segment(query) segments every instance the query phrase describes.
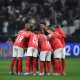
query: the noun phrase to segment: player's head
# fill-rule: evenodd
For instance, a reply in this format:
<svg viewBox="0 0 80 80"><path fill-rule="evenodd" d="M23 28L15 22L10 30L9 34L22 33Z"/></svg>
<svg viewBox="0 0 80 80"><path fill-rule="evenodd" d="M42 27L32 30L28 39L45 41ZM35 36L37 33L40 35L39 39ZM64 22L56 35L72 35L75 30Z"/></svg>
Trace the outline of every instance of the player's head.
<svg viewBox="0 0 80 80"><path fill-rule="evenodd" d="M35 18L31 18L30 20L31 24L30 30L33 31L34 31L34 30L36 27L36 23L37 25L36 20Z"/></svg>
<svg viewBox="0 0 80 80"><path fill-rule="evenodd" d="M41 21L40 24L40 28L44 30L48 29L48 27L45 22L46 21Z"/></svg>
<svg viewBox="0 0 80 80"><path fill-rule="evenodd" d="M29 30L32 25L30 19L29 18L25 20L25 27L24 25L25 30Z"/></svg>

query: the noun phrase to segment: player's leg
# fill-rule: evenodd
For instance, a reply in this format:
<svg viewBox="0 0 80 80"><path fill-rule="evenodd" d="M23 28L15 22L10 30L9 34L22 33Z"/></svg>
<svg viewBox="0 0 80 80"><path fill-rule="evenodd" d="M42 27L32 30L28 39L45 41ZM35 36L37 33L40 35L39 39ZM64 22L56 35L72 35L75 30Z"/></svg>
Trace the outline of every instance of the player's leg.
<svg viewBox="0 0 80 80"><path fill-rule="evenodd" d="M15 67L16 69L16 74L18 74L18 59L16 59Z"/></svg>
<svg viewBox="0 0 80 80"><path fill-rule="evenodd" d="M36 75L36 67L37 61L38 49L35 49L34 47L33 52L33 75Z"/></svg>
<svg viewBox="0 0 80 80"><path fill-rule="evenodd" d="M62 72L61 70L62 75L66 75L65 70L65 63L66 65L65 60L65 55L66 53L65 46L62 50L61 62L62 70Z"/></svg>
<svg viewBox="0 0 80 80"><path fill-rule="evenodd" d="M10 64L10 74L14 74L13 69L14 65L16 61L16 57L13 57Z"/></svg>
<svg viewBox="0 0 80 80"><path fill-rule="evenodd" d="M30 71L32 75L33 73L33 57L30 57Z"/></svg>
<svg viewBox="0 0 80 80"><path fill-rule="evenodd" d="M54 75L60 75L60 67L61 63L60 65L61 54L61 50L63 49L60 48L55 50L54 51L54 64L53 68L54 70L53 71Z"/></svg>
<svg viewBox="0 0 80 80"><path fill-rule="evenodd" d="M17 55L17 50L16 46L13 46L13 53L12 57L13 55L10 65L10 74L13 74L13 68L17 58L18 53Z"/></svg>
<svg viewBox="0 0 80 80"><path fill-rule="evenodd" d="M48 51L46 57L46 68L47 72L46 70L48 76L49 74L50 76L50 67L51 55L51 51Z"/></svg>
<svg viewBox="0 0 80 80"><path fill-rule="evenodd" d="M31 60L33 49L34 48L30 47L28 49L27 47L27 52L25 56L26 56L26 73L23 75L29 75L30 74L30 70Z"/></svg>
<svg viewBox="0 0 80 80"><path fill-rule="evenodd" d="M47 51L41 51L40 54L40 74L38 75L44 75L45 71L44 70L45 64L46 52Z"/></svg>
<svg viewBox="0 0 80 80"><path fill-rule="evenodd" d="M22 73L22 69L23 63L22 65L23 57L24 49L19 47L18 48L18 75L21 75Z"/></svg>

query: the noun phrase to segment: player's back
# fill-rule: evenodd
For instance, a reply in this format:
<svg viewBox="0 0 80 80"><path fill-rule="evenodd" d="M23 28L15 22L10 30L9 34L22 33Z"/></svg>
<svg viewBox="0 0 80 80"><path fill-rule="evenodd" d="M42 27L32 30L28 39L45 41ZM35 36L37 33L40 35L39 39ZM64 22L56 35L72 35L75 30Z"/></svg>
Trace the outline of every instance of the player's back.
<svg viewBox="0 0 80 80"><path fill-rule="evenodd" d="M56 37L61 41L62 39L62 35L56 30L53 32Z"/></svg>
<svg viewBox="0 0 80 80"><path fill-rule="evenodd" d="M24 29L19 31L15 41L14 44L14 46L24 47L24 45L25 39L29 37L29 33L25 30Z"/></svg>
<svg viewBox="0 0 80 80"><path fill-rule="evenodd" d="M55 36L56 37L52 38L49 40L52 48L52 49L56 50L54 49L62 48L62 44L60 40ZM48 36L52 34L55 34L53 33L49 34Z"/></svg>
<svg viewBox="0 0 80 80"><path fill-rule="evenodd" d="M40 43L40 50L43 51L51 51L51 46L48 40L46 35L42 34L38 34L38 36Z"/></svg>
<svg viewBox="0 0 80 80"><path fill-rule="evenodd" d="M65 39L66 37L65 33L62 28L59 27L54 30L58 31Z"/></svg>
<svg viewBox="0 0 80 80"><path fill-rule="evenodd" d="M29 47L39 48L38 47L38 38L37 34L33 33L30 33L29 41L28 46Z"/></svg>
<svg viewBox="0 0 80 80"><path fill-rule="evenodd" d="M58 27L54 30L60 34L58 35L61 35L62 36L60 40L64 48L65 44L65 40L66 36L65 33L62 28ZM57 38L58 38L58 37L57 36Z"/></svg>

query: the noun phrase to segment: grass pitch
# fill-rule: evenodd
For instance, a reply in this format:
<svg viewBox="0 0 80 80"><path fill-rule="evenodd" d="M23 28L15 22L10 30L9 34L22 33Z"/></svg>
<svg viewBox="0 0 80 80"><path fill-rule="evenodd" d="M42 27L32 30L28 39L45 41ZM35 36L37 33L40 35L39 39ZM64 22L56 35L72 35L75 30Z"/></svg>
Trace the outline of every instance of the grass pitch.
<svg viewBox="0 0 80 80"><path fill-rule="evenodd" d="M23 76L11 75L10 76L9 71L10 63L11 59L0 59L0 80L80 80L80 59L78 58L67 58L66 61L66 71L67 75L65 76L59 75L61 76L53 76L52 74L49 76L44 75L46 76L38 76L40 75L32 76L34 75L27 76L21 75ZM25 59L23 62L23 72L25 72ZM52 73L52 70L51 71Z"/></svg>

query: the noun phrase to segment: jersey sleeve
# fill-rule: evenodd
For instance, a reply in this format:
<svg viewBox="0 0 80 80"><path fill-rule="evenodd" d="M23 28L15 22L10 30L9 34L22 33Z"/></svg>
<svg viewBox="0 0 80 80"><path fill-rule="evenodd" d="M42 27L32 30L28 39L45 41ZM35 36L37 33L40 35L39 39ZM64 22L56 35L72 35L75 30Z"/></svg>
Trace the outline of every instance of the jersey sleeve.
<svg viewBox="0 0 80 80"><path fill-rule="evenodd" d="M66 36L64 32L62 30L61 33L62 37L66 38Z"/></svg>
<svg viewBox="0 0 80 80"><path fill-rule="evenodd" d="M61 33L60 35L59 32L55 31L53 34L59 39L63 38L62 37Z"/></svg>
<svg viewBox="0 0 80 80"><path fill-rule="evenodd" d="M64 32L62 28L59 28L59 31L62 37L65 38L66 38L65 32Z"/></svg>

